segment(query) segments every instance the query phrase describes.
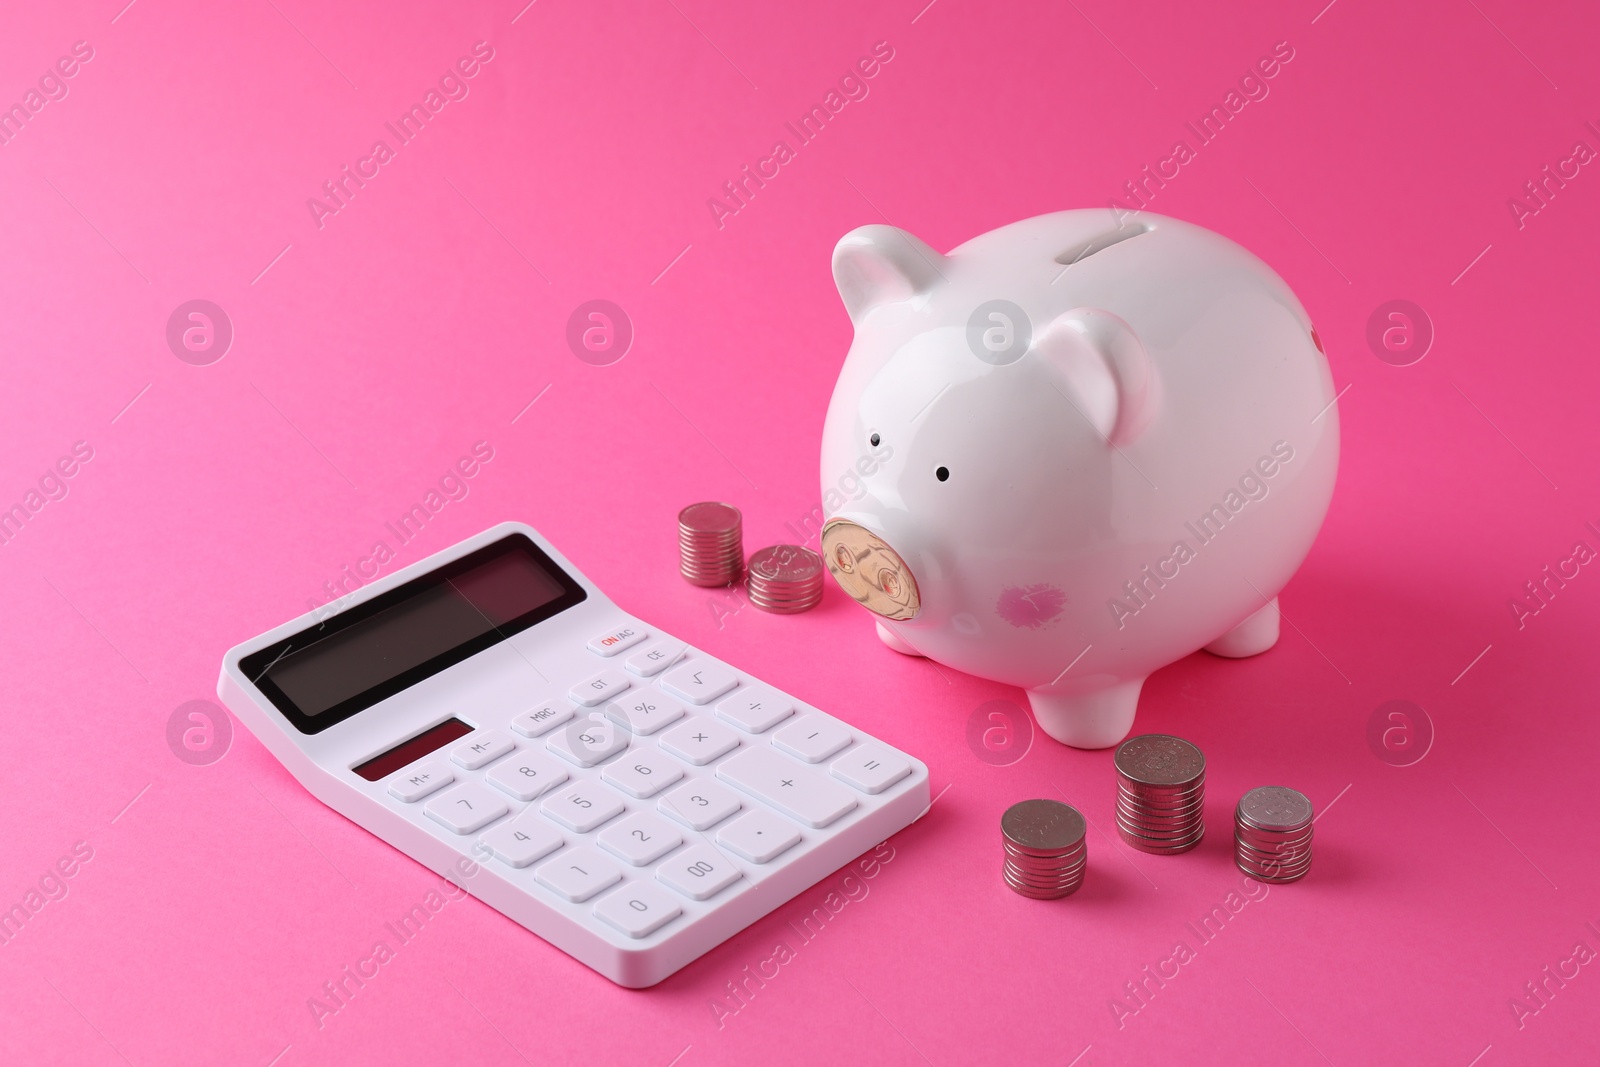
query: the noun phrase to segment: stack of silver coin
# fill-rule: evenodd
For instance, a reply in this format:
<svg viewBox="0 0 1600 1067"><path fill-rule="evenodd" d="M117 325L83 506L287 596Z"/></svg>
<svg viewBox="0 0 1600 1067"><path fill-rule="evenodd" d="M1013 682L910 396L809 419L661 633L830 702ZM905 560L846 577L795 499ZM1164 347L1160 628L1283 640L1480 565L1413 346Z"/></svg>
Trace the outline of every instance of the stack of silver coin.
<svg viewBox="0 0 1600 1067"><path fill-rule="evenodd" d="M1266 882L1283 883L1296 881L1309 871L1312 856L1313 808L1308 798L1296 790L1280 786L1266 786L1251 790L1241 798L1235 812L1235 856L1237 866L1250 877Z"/></svg>
<svg viewBox="0 0 1600 1067"><path fill-rule="evenodd" d="M686 506L679 515L680 574L693 585L708 587L726 586L738 580L743 565L742 531L742 515L738 509L728 504L716 502L703 502Z"/></svg>
<svg viewBox="0 0 1600 1067"><path fill-rule="evenodd" d="M822 598L824 566L820 556L804 547L791 545L778 545L760 550L751 556L746 571L747 590L751 604L764 611L783 614L799 613L814 607Z"/></svg>
<svg viewBox="0 0 1600 1067"><path fill-rule="evenodd" d="M1114 758L1118 778L1117 825L1122 838L1132 847L1153 854L1178 854L1194 848L1203 837L1205 759L1197 746L1170 735L1150 734L1127 739L1117 747Z"/></svg>
<svg viewBox="0 0 1600 1067"><path fill-rule="evenodd" d="M1003 874L1005 882L1018 894L1037 899L1053 899L1071 894L1081 886L1086 866L1086 822L1081 813L1069 805L1048 799L1035 799L1014 804L1002 815L1001 824L1005 856Z"/></svg>

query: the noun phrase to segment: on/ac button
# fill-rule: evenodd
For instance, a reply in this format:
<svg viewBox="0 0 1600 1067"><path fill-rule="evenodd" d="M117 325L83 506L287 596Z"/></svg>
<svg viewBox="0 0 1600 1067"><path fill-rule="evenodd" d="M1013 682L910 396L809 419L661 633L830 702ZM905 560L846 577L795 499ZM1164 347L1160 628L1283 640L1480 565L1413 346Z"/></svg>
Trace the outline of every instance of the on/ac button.
<svg viewBox="0 0 1600 1067"><path fill-rule="evenodd" d="M587 648L592 652L604 657L610 657L643 641L649 636L649 632L637 624L623 627L591 638L587 643Z"/></svg>

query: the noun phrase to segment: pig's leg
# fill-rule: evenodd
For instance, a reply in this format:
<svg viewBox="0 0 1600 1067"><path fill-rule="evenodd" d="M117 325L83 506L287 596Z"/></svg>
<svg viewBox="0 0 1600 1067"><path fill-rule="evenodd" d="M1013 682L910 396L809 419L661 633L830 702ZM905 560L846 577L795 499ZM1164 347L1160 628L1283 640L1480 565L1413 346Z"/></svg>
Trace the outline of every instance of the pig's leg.
<svg viewBox="0 0 1600 1067"><path fill-rule="evenodd" d="M921 656L921 654L881 622L877 622L876 627L878 635L885 645L897 652L912 656Z"/></svg>
<svg viewBox="0 0 1600 1067"><path fill-rule="evenodd" d="M1271 601L1228 632L1205 646L1205 650L1215 655L1232 658L1241 658L1257 655L1273 647L1278 640L1280 629L1280 613L1278 600L1275 596Z"/></svg>
<svg viewBox="0 0 1600 1067"><path fill-rule="evenodd" d="M1057 694L1042 690L1029 690L1029 698L1036 721L1044 732L1059 742L1082 749L1099 749L1116 745L1128 735L1133 723L1139 695L1144 679L1140 678L1092 693L1069 695Z"/></svg>

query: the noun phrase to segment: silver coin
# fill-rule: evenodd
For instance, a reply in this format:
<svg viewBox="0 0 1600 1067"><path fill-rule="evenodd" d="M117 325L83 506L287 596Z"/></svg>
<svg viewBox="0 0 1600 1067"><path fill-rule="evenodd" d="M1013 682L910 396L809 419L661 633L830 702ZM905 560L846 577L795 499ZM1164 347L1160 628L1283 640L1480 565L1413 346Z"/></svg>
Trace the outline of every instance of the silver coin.
<svg viewBox="0 0 1600 1067"><path fill-rule="evenodd" d="M806 548L794 545L775 545L758 551L751 556L747 567L753 581L758 579L764 584L771 583L784 585L809 584L821 582L824 566L820 556Z"/></svg>
<svg viewBox="0 0 1600 1067"><path fill-rule="evenodd" d="M1129 845L1149 851L1181 851L1192 847L1200 841L1204 834L1204 823L1198 824L1191 833L1183 835L1150 835L1141 831L1137 828L1131 828L1118 821L1118 832Z"/></svg>
<svg viewBox="0 0 1600 1067"><path fill-rule="evenodd" d="M1313 817L1313 808L1308 798L1297 790L1280 786L1266 786L1252 789L1240 799L1237 809L1237 817L1263 829L1295 830L1309 824Z"/></svg>
<svg viewBox="0 0 1600 1067"><path fill-rule="evenodd" d="M1124 740L1116 749L1114 763L1119 773L1136 783L1160 786L1184 785L1198 778L1205 770L1204 756L1196 746L1179 738L1161 734L1146 734Z"/></svg>
<svg viewBox="0 0 1600 1067"><path fill-rule="evenodd" d="M1021 895L1035 899L1045 900L1056 899L1067 896L1076 891L1081 883L1075 884L1067 887L1047 889L1039 889L1014 882L1008 876L1005 880L1011 889Z"/></svg>
<svg viewBox="0 0 1600 1067"><path fill-rule="evenodd" d="M734 506L718 502L702 502L689 505L679 512L680 527L694 533L709 534L739 530L742 524L742 513Z"/></svg>
<svg viewBox="0 0 1600 1067"><path fill-rule="evenodd" d="M1073 861L1062 864L1024 863L1011 860L1007 860L1007 868L1018 872L1040 877L1065 875L1075 873L1083 868L1086 862L1086 857L1080 857Z"/></svg>
<svg viewBox="0 0 1600 1067"><path fill-rule="evenodd" d="M1156 812L1165 814L1182 813L1194 810L1204 805L1204 793L1199 793L1180 802L1170 803L1156 803L1133 796L1119 796L1118 806L1119 810L1136 810Z"/></svg>
<svg viewBox="0 0 1600 1067"><path fill-rule="evenodd" d="M1070 848L1083 838L1086 830L1086 823L1081 813L1069 805L1049 799L1025 800L1013 805L1002 815L1001 828L1005 839L1023 848L1039 850L1054 850Z"/></svg>
<svg viewBox="0 0 1600 1067"><path fill-rule="evenodd" d="M1039 882L1054 880L1058 881L1076 876L1085 868L1085 861L1081 860L1073 864L1059 867L1037 867L1012 863L1005 863L1005 869L1020 877Z"/></svg>
<svg viewBox="0 0 1600 1067"><path fill-rule="evenodd" d="M1292 865L1300 863L1309 863L1312 854L1309 849L1293 850L1282 852L1266 852L1235 843L1235 854L1242 861L1246 860L1258 865L1274 864L1283 865Z"/></svg>
<svg viewBox="0 0 1600 1067"><path fill-rule="evenodd" d="M1267 849L1297 847L1309 847L1314 837L1308 833L1282 837L1253 831L1241 825L1235 825L1235 838L1261 849Z"/></svg>
<svg viewBox="0 0 1600 1067"><path fill-rule="evenodd" d="M1254 869L1242 862L1235 865L1245 874L1260 881L1278 884L1294 882L1304 877L1309 870L1309 864L1302 868L1290 871L1271 871Z"/></svg>
<svg viewBox="0 0 1600 1067"><path fill-rule="evenodd" d="M1028 852L1015 849L1008 843L1004 851L1009 860L1021 866L1060 866L1082 861L1087 856L1084 848L1071 849L1061 852Z"/></svg>
<svg viewBox="0 0 1600 1067"><path fill-rule="evenodd" d="M1125 841L1131 848L1153 855L1177 855L1191 850L1199 844L1201 838L1197 837L1191 842L1174 846L1161 846L1140 841L1129 840Z"/></svg>

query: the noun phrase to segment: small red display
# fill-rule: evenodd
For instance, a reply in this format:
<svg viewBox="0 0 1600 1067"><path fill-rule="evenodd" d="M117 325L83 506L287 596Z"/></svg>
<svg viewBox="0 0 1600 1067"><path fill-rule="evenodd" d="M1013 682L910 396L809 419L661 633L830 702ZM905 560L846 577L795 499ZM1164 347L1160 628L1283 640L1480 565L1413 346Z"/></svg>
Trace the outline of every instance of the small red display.
<svg viewBox="0 0 1600 1067"><path fill-rule="evenodd" d="M376 781L465 735L472 732L473 727L458 719L452 718L353 768L356 774L368 781Z"/></svg>

